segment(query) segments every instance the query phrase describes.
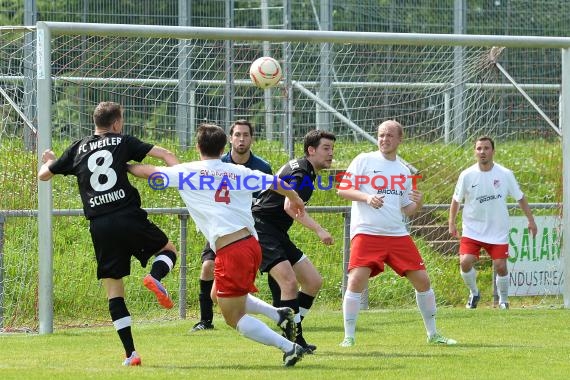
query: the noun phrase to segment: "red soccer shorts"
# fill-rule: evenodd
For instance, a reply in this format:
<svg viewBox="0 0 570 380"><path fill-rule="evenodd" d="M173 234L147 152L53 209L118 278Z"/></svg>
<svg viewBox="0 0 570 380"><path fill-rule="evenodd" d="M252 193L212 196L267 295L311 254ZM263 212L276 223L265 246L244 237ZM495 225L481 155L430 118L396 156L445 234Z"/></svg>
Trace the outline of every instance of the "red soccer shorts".
<svg viewBox="0 0 570 380"><path fill-rule="evenodd" d="M459 249L460 255L465 254L470 254L476 256L479 260L481 248L485 249L491 258L492 260L499 259L507 259L509 256L508 252L509 244L494 244L486 243L465 237L461 237L460 242L460 247Z"/></svg>
<svg viewBox="0 0 570 380"><path fill-rule="evenodd" d="M367 267L371 269L371 278L384 271L384 264L389 265L399 276L404 276L406 271L415 270L425 270L425 266L422 258L415 244L409 235L403 236L382 236L362 234L358 234L351 240L351 249L348 270L359 267Z"/></svg>
<svg viewBox="0 0 570 380"><path fill-rule="evenodd" d="M217 297L224 298L238 297L259 291L254 284L261 261L262 254L260 246L256 238L252 236L246 239L239 240L224 247L216 252L214 271L214 277L217 290L216 293Z"/></svg>

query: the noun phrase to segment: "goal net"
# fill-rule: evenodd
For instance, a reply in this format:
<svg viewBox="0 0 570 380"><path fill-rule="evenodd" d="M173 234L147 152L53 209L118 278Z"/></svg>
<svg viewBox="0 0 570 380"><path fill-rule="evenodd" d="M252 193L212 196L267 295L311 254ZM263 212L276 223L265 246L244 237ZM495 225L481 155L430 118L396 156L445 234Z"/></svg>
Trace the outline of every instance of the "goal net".
<svg viewBox="0 0 570 380"><path fill-rule="evenodd" d="M125 110L125 132L172 150L184 161L198 159L192 135L201 121L216 123L227 130L235 119L248 119L255 125L254 153L268 160L276 172L290 157L303 155L302 138L307 131L316 128L332 130L337 136L333 169L321 173L322 189L317 189L308 206L320 206L310 214L336 237L333 247L324 247L313 233L295 224L291 232L292 238L321 272L325 281L316 304L339 308L343 277L343 251L346 259L345 212L349 205L332 190L324 190L330 178L343 171L358 153L378 149L374 144L378 124L385 119L397 119L404 125L405 139L399 152L402 159L420 176L419 188L425 195L425 210L410 221L410 231L423 255L440 305L462 306L468 294L459 274L456 242L447 233L448 207L459 172L473 164L473 141L481 135L492 135L497 147L495 159L513 170L536 215L560 219L562 148L558 130L561 67L559 49L521 48L497 49L437 43L383 40L381 34L368 42L339 40L334 32L322 34L318 43L307 42L296 35L276 32L262 42L259 34L233 40L218 30L163 28L139 29L103 26L89 31L66 23L64 28L52 30L50 62L38 68L32 59L24 60L35 68L27 72L14 52L36 54L35 45L23 32L9 40L1 34L0 87L14 99L15 106L4 97L0 133L1 187L12 186L12 191L3 191L0 210L37 210L36 156L29 146L36 136L19 115L26 105L46 107L41 87L29 93L39 98L26 104L26 83L48 66L51 72L49 134L52 148L58 156L75 139L93 133L92 112L97 103L108 100L121 103ZM52 180L53 208L53 254L54 324L59 325L109 323L102 286L96 281L94 257L86 220L78 215L81 205L74 178L57 177ZM4 328L37 327L38 251L36 218L10 215L4 220L3 269ZM176 192L153 191L145 181L132 178L151 217L178 246L182 237L188 254L183 272L178 269L164 281L177 304L187 303L188 318L196 317L200 255L205 241L190 221L181 234L180 210L184 206ZM555 276L561 278L559 228L556 222L545 227L538 240L529 240L524 227L510 235L519 255L512 265L539 258L553 274L547 280L511 282L511 288L542 288L538 296L513 299L513 306L562 304ZM370 307L414 307L415 301L410 285L389 270L370 282L367 303ZM146 270L133 261L131 276L126 279L128 307L138 320L177 318L182 310L159 310L152 295L140 285ZM249 63L266 54L280 60L286 77L279 87L263 91L253 86L248 77ZM492 268L486 254L478 266L483 305L493 306ZM271 300L264 275L257 279L263 300ZM522 215L514 207L511 215ZM500 69L507 71L516 86ZM187 293L179 291L181 281ZM35 127L34 112L29 117Z"/></svg>
<svg viewBox="0 0 570 380"><path fill-rule="evenodd" d="M36 138L36 126L34 118L35 86L35 42L31 28L0 27L0 187L1 191L0 200L0 327L26 329L33 328L37 303L38 288L37 243L38 228L35 216L37 208L37 198L36 175L37 171Z"/></svg>

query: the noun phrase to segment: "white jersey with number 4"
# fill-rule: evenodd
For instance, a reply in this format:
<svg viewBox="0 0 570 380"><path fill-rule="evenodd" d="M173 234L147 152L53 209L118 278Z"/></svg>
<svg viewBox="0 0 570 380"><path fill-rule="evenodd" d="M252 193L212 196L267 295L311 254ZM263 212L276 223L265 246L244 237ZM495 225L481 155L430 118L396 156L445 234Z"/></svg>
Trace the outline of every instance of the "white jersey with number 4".
<svg viewBox="0 0 570 380"><path fill-rule="evenodd" d="M491 171L480 171L478 163L464 170L460 175L454 191L453 199L461 204L465 200L462 218L462 236L490 244L508 244L508 236L509 218L507 206L507 199L509 195L519 201L524 195L520 189L512 171L494 162Z"/></svg>
<svg viewBox="0 0 570 380"><path fill-rule="evenodd" d="M223 162L219 159L206 160L184 163L170 167L161 167L156 169L166 175L165 181L168 187L177 188L197 227L211 244L211 248L215 251L215 242L220 237L237 231L245 227L257 238L254 222L251 212L252 194L270 186L276 177L259 171L250 169L242 165L237 165Z"/></svg>

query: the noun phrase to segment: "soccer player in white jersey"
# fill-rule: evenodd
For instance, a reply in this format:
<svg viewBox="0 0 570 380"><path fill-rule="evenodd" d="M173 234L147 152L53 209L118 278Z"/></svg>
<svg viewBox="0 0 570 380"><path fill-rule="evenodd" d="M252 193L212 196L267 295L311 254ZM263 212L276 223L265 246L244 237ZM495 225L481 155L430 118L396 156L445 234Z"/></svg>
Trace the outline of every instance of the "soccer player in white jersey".
<svg viewBox="0 0 570 380"><path fill-rule="evenodd" d="M355 345L355 333L362 292L368 286L369 278L383 273L385 263L398 274L407 278L415 289L416 301L424 322L429 343L450 345L457 344L455 340L443 336L436 330L436 301L423 260L404 223L404 216L411 216L422 207L423 194L412 188L414 183L409 169L397 159L397 150L403 138L403 130L401 124L393 119L380 124L378 128L378 151L360 154L352 161L338 187L338 195L352 201L350 230L351 248L348 269L348 282L343 301L343 310L345 337L339 346L350 347Z"/></svg>
<svg viewBox="0 0 570 380"><path fill-rule="evenodd" d="M449 216L449 233L455 237L459 237L456 225L456 218L460 207L460 203L464 201L464 205L462 221L462 235L460 239L460 268L461 276L470 292L466 308L475 309L480 299L480 294L476 281L477 273L473 265L479 260L481 248L485 249L491 258L496 274L496 285L499 295L499 309L509 309L508 296L509 281L507 265L508 251L508 218L507 199L509 195L516 199L528 220L528 228L533 237L537 235L537 227L527 201L518 184L512 171L493 161L495 151L494 142L490 137L484 136L476 139L474 152L477 163L461 172L451 202Z"/></svg>
<svg viewBox="0 0 570 380"><path fill-rule="evenodd" d="M251 149L253 143L254 129L251 123L244 119L238 119L231 125L229 133L229 138L231 149L221 157L222 162L227 162L235 164L243 165L253 170L259 170L268 174L272 174L272 170L270 164L259 156L255 155ZM214 329L213 320L213 302L211 295L214 283L214 268L215 254L207 242L201 254L202 264L200 273L199 286L200 290L199 295L200 319L189 332L205 331ZM257 192L252 194L254 203L259 194Z"/></svg>
<svg viewBox="0 0 570 380"><path fill-rule="evenodd" d="M213 124L203 124L198 127L196 139L201 161L184 163L170 167L156 167L148 165L131 165L129 171L138 177L149 178L149 184L160 183L168 187L177 188L199 230L204 234L216 254L214 268L215 295L226 323L251 340L278 348L284 352L283 361L284 366L292 366L302 358L304 351L302 347L292 342L271 329L264 323L246 313L261 313L269 316L280 325L287 324L290 338L295 337L295 327L293 311L289 308L276 308L249 294L257 291L254 281L261 262L261 250L258 240L251 211L252 193L268 187L290 199L288 206L290 212L300 217L304 215L304 202L295 191L283 186L277 177L239 165L222 162L220 158L226 145L227 137L223 129Z"/></svg>

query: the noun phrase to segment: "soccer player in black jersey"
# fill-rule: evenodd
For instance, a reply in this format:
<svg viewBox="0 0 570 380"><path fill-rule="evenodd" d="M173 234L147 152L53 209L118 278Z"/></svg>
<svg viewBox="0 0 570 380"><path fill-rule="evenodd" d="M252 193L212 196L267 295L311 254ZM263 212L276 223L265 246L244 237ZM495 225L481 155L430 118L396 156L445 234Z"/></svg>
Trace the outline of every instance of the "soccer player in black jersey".
<svg viewBox="0 0 570 380"><path fill-rule="evenodd" d="M230 136L231 150L221 157L221 161L224 162L242 165L253 170L258 170L268 174L272 174L271 165L261 158L253 154L251 148L254 133L252 124L248 121L243 119L239 119L234 122L230 129ZM214 283L214 267L215 253L207 243L201 254L202 260L202 265L200 275L200 291L199 295L200 315L200 321L195 324L191 330L193 332L213 329L213 302L210 294ZM253 199L255 200L259 193L253 193Z"/></svg>
<svg viewBox="0 0 570 380"><path fill-rule="evenodd" d="M306 353L312 353L317 347L307 343L303 335L301 322L311 307L316 296L322 285L322 277L308 258L290 239L288 231L295 220L316 233L324 244L331 245L334 241L329 232L307 214L297 219L289 209L288 202L283 196L270 191L263 191L252 208L263 256L260 270L269 274L268 279L272 293L274 306L279 307L288 307L294 310L297 324L297 333L296 342L304 348ZM304 138L304 157L290 161L281 168L277 174L298 193L305 203L309 201L315 188L314 182L318 171L331 166L336 135L322 130L314 130L307 133Z"/></svg>
<svg viewBox="0 0 570 380"><path fill-rule="evenodd" d="M141 364L140 356L136 353L131 330L131 318L125 302L125 292L122 278L130 274L131 255L138 259L144 268L153 254L155 257L150 272L143 280L144 285L155 294L160 304L166 308L172 308L173 304L166 290L160 282L172 269L176 261L176 248L161 229L147 219L147 213L141 207L141 200L138 191L129 182L127 172L127 163L132 160L139 162L148 156L160 159L170 166L177 164L178 160L171 152L163 148L146 143L133 136L122 134L123 124L123 111L121 105L113 102L101 102L95 109L93 116L95 127L94 133L71 144L58 160L53 151L47 149L42 155L43 164L38 173L38 178L45 181L51 179L55 174L72 175L76 176L85 216L90 222L90 231L97 261L97 278L101 280L106 290L111 318L126 352L126 358L122 365L131 366Z"/></svg>

